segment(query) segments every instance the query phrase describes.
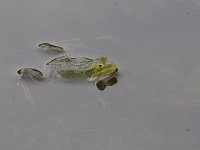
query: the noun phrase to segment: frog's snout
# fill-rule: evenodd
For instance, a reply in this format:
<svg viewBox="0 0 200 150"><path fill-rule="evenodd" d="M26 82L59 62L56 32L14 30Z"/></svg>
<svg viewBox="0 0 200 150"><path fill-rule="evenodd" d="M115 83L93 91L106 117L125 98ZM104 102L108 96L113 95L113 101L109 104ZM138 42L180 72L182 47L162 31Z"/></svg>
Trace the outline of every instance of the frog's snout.
<svg viewBox="0 0 200 150"><path fill-rule="evenodd" d="M116 68L115 71L115 73L118 72L118 68Z"/></svg>
<svg viewBox="0 0 200 150"><path fill-rule="evenodd" d="M116 64L112 64L113 72L114 73L118 72L118 68Z"/></svg>

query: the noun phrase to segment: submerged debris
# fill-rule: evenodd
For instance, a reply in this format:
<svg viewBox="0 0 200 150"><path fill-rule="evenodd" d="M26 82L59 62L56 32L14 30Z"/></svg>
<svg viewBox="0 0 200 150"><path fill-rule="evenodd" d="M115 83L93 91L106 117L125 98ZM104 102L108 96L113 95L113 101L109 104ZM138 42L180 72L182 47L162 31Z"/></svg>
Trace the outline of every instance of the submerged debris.
<svg viewBox="0 0 200 150"><path fill-rule="evenodd" d="M43 73L40 71L36 69L32 68L23 68L19 70L16 72L20 75L20 79L22 80L31 81L42 81L44 80Z"/></svg>
<svg viewBox="0 0 200 150"><path fill-rule="evenodd" d="M51 53L57 54L60 53L64 53L64 49L62 47L50 44L51 43L42 43L38 45L40 48L42 50L46 52Z"/></svg>

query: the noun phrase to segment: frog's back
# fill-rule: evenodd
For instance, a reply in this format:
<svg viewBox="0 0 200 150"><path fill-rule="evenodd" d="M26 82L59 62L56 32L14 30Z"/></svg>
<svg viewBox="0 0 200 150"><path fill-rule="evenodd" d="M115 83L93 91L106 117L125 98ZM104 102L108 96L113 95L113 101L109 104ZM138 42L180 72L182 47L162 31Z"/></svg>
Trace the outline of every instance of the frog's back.
<svg viewBox="0 0 200 150"><path fill-rule="evenodd" d="M56 69L57 74L65 78L70 79L85 79L91 76L91 69L93 68L95 61L92 59L84 57L62 57L60 58L55 60L51 62L50 61L50 65L57 64L57 69Z"/></svg>
<svg viewBox="0 0 200 150"><path fill-rule="evenodd" d="M54 59L47 63L46 64L46 65L53 66L61 66L62 68L71 69L69 70L74 69L85 69L89 67L94 64L94 59L92 59L84 57L71 57L65 56L62 56L58 57Z"/></svg>

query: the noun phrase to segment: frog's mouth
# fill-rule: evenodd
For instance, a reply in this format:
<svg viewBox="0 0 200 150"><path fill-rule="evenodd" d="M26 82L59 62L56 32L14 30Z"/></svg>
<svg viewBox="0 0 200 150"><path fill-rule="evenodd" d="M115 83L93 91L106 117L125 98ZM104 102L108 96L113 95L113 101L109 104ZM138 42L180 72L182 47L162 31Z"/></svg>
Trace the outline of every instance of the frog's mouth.
<svg viewBox="0 0 200 150"><path fill-rule="evenodd" d="M116 64L106 64L103 69L103 70L100 71L95 75L101 78L102 77L108 76L116 73L117 71L118 73L118 68Z"/></svg>

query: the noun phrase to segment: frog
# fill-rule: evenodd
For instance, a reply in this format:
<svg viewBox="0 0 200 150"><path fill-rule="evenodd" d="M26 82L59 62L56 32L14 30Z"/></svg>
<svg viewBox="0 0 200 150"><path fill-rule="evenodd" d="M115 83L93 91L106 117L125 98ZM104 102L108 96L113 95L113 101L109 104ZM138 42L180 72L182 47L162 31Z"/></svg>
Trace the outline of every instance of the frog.
<svg viewBox="0 0 200 150"><path fill-rule="evenodd" d="M54 58L46 63L44 69L44 74L39 70L38 69L30 68L23 68L17 71L18 74L21 80L31 81L35 81L40 82L49 79L53 76L54 77L58 77L64 79L70 79L77 80L75 79L83 80L87 79L89 81L96 81L96 85L98 89L103 90L104 90L106 86L111 86L117 83L117 79L111 77L114 75L118 72L118 67L115 63L111 63L108 58L109 57L104 56L100 56L96 58L91 58L83 56L71 56L64 54L66 55L61 55ZM59 46L48 43L42 43L37 46L41 49L46 52L56 54L65 53L64 48L63 48Z"/></svg>
<svg viewBox="0 0 200 150"><path fill-rule="evenodd" d="M81 57L82 56L76 57L71 57L64 55L65 56L60 56L53 59L46 63L46 71L45 71L47 75L55 75L64 79L78 79L82 80L86 79L90 81L96 81L103 78L110 76L118 72L118 68L116 64L110 62L108 58L109 57L102 56L95 58Z"/></svg>

